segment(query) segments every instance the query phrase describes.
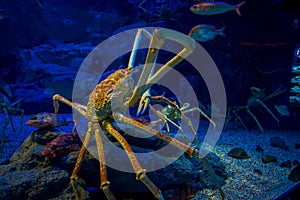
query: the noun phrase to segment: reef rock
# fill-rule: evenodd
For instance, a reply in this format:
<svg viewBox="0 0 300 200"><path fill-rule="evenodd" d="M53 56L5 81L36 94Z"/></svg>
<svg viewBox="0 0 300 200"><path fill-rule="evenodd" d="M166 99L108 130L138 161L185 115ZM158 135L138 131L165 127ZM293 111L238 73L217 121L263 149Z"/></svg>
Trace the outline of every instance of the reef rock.
<svg viewBox="0 0 300 200"><path fill-rule="evenodd" d="M297 165L297 166L293 168L288 177L288 179L294 182L296 182L300 181L300 165Z"/></svg>
<svg viewBox="0 0 300 200"><path fill-rule="evenodd" d="M9 163L0 166L0 199L68 199L74 197L69 184L69 179L79 153L79 151L73 151L67 155L53 158L46 158L42 153L45 149L46 145L62 133L40 129L31 134L16 151L11 158ZM160 188L168 200L176 193L181 194L183 188L191 187L192 191L198 191L210 187L214 187L208 172L202 162L196 158L191 158L188 156L183 155L171 164L161 169L147 173L148 177ZM108 166L107 169L112 192L119 196L125 193L133 196L145 194L152 198L153 196L141 182L136 180L135 174L119 171ZM98 190L97 198L103 198L103 192L98 189L100 184L99 167L99 162L94 156L87 152L83 160L82 166L79 175L81 181L79 183L82 188L82 194L85 200L89 198L89 192L92 196L96 196L94 190ZM208 163L209 161L213 169L217 175L219 182L223 185L227 176L225 171L225 167L221 162L219 157L212 153L207 156ZM139 152L146 152L152 149L145 149L140 146L132 146L133 150ZM148 165L153 165L157 164L150 160L142 161ZM119 160L120 164L125 163L122 156ZM108 155L117 155L112 153L108 150Z"/></svg>
<svg viewBox="0 0 300 200"><path fill-rule="evenodd" d="M72 43L66 44L55 42L50 42L28 49L22 49L16 50L14 56L18 63L18 71L13 73L18 74L18 76L14 76L15 80L11 80L15 83L8 85L13 92L14 98L18 99L22 99L22 106L33 108L27 111L27 114L32 114L41 112L41 110L47 110L52 111L51 104L52 96L57 93L62 95L67 98L71 99L74 82L77 72L86 56L93 50L94 46L90 42L77 44ZM83 85L77 90L82 90L82 94L87 96L86 92L87 86ZM84 78L89 79L88 74Z"/></svg>

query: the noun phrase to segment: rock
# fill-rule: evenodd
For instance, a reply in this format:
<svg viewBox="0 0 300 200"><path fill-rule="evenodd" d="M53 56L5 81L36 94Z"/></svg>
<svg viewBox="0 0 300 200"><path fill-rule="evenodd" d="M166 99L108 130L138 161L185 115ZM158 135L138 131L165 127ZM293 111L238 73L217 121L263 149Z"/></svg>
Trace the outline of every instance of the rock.
<svg viewBox="0 0 300 200"><path fill-rule="evenodd" d="M58 93L67 98L72 100L72 91L77 72L83 61L95 46L88 42L77 44L71 43L67 44L57 43L45 43L30 49L21 49L15 52L15 57L18 62L18 76L16 77L15 84L11 85L10 86L16 99L22 99L22 107L30 107L33 109L27 109L27 114L34 114L42 111L52 111L51 105L51 99L54 94ZM85 92L87 88L84 88L83 93L87 96ZM50 108L51 109L41 109L41 107ZM87 86L82 85L83 88ZM81 88L77 89L81 91ZM49 106L43 104L49 104Z"/></svg>
<svg viewBox="0 0 300 200"><path fill-rule="evenodd" d="M296 182L300 181L300 165L297 165L297 166L293 168L288 177L288 179L294 182Z"/></svg>
<svg viewBox="0 0 300 200"><path fill-rule="evenodd" d="M261 174L263 174L261 170L255 168L253 171L255 173L261 176L263 175Z"/></svg>
<svg viewBox="0 0 300 200"><path fill-rule="evenodd" d="M270 146L271 146L283 149L287 151L289 151L289 147L283 139L278 136L274 136L276 137L272 137L270 140Z"/></svg>
<svg viewBox="0 0 300 200"><path fill-rule="evenodd" d="M266 155L262 157L262 162L265 164L273 162L277 162L277 158L274 156Z"/></svg>
<svg viewBox="0 0 300 200"><path fill-rule="evenodd" d="M295 143L295 147L296 151L298 149L300 149L300 144L299 143Z"/></svg>
<svg viewBox="0 0 300 200"><path fill-rule="evenodd" d="M292 166L292 162L289 160L286 161L281 163L280 162L280 167L291 168Z"/></svg>
<svg viewBox="0 0 300 200"><path fill-rule="evenodd" d="M240 148L234 148L230 150L227 154L229 156L233 158L240 159L246 159L250 158L250 157L244 149Z"/></svg>
<svg viewBox="0 0 300 200"><path fill-rule="evenodd" d="M58 132L39 129L31 134L16 151L11 158L9 164L0 166L0 199L12 199L70 199L74 198L73 192L69 184L69 177L72 172L79 153L79 151L75 151L61 157L49 158L44 157L41 153L45 148L47 144L55 138L57 138ZM180 188L187 183L191 183L192 190L200 190L210 187L214 187L214 183L202 162L197 158L191 158L182 154L176 161L161 169L152 172L148 172L147 175L162 191L167 193L172 190L180 191ZM110 183L111 192L118 194L126 193L131 194L146 193L152 196L147 188L142 182L136 180L136 175L133 173L122 172L107 166L107 171ZM99 161L87 151L82 161L82 165L78 175L78 186L82 193L82 199L89 199L89 196L85 188L99 188L100 184L99 165ZM208 154L207 159L217 176L218 181L223 185L227 176L224 166L218 156L214 154ZM137 152L144 152L153 151L150 149L145 149L140 146L132 146L132 149ZM149 160L141 160L141 165L148 166L159 164ZM105 151L106 155L117 155L107 148ZM129 159L121 156L117 159L122 166L124 159ZM112 158L106 156L107 161ZM103 191L98 194L103 196ZM162 157L165 163L166 157ZM151 142L148 145L150 148Z"/></svg>
<svg viewBox="0 0 300 200"><path fill-rule="evenodd" d="M0 166L0 199L47 199L52 198L60 194L69 181L69 174L64 170L57 168L37 168L29 170L16 170L16 164L11 164L7 165Z"/></svg>

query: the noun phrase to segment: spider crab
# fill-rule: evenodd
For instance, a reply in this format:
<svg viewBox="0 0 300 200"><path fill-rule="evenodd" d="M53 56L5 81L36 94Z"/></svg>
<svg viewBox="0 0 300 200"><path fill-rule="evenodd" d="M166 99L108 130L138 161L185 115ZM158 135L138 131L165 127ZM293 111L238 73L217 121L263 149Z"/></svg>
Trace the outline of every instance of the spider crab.
<svg viewBox="0 0 300 200"><path fill-rule="evenodd" d="M239 113L244 110L248 113L251 118L255 121L261 132L265 132L261 124L255 115L251 110L252 109L259 106L269 113L272 117L277 123L279 126L279 120L275 115L268 107L265 103L267 100L275 97L281 94L286 91L286 87L281 86L276 90L268 95L265 94L265 90L260 88L254 87L250 87L251 95L247 101L247 105L241 106L236 106L230 107L228 112L229 112L226 124L232 119L234 119L237 121L239 121L244 128L247 129L246 125L240 116Z"/></svg>
<svg viewBox="0 0 300 200"><path fill-rule="evenodd" d="M4 94L0 93L0 111L2 111L4 120L3 126L1 132L1 138L0 145L4 144L5 140L5 132L8 125L10 122L13 132L16 132L12 119L12 116L20 115L20 123L19 127L20 127L19 131L21 134L22 130L22 127L24 115L24 110L19 108L21 103L21 99L18 100L12 103L8 100L8 99Z"/></svg>
<svg viewBox="0 0 300 200"><path fill-rule="evenodd" d="M146 170L142 167L129 144L112 122L116 120L122 123L129 125L134 129L138 129L148 134L156 137L182 150L191 156L197 156L204 164L208 170L223 199L225 199L225 195L221 188L211 167L206 159L200 156L200 151L194 147L175 139L170 136L145 125L137 120L126 116L117 111L125 105L132 108L138 104L144 104L143 95L155 83L159 80L172 68L193 52L195 45L195 41L189 37L184 35L174 35L169 29L155 29L152 34L144 29L138 29L130 57L128 68L116 70L105 79L98 84L90 94L87 106L72 102L57 94L53 96L53 101L55 113L58 113L59 102L64 103L70 106L81 115L88 120L87 131L70 179L70 184L77 199L81 189L76 186L77 175L88 144L93 134L96 141L99 159L101 188L108 199L116 199L109 188L110 183L108 179L104 154L103 141L100 131L103 130L108 134L114 137L123 148L128 156L132 166L136 175L136 179L142 182L151 192L157 199L164 199L161 190L146 176ZM142 35L150 39L150 44L147 55L145 64L143 68L137 84L132 90L133 83L131 77L137 48ZM164 44L165 40L172 40L178 42L183 45L183 49L156 72L152 75L152 71L160 48ZM187 123L189 123L184 114L177 105L162 96L158 97L154 97L148 96L148 98L160 99L176 109ZM119 102L115 108L111 107L113 99ZM140 108L148 105L143 105L138 107ZM118 86L123 89L117 90Z"/></svg>

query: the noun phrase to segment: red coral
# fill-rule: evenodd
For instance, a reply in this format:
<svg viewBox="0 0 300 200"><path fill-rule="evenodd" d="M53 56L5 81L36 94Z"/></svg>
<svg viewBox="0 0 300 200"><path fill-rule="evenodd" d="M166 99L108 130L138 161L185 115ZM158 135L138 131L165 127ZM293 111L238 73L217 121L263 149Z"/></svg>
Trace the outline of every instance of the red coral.
<svg viewBox="0 0 300 200"><path fill-rule="evenodd" d="M71 152L80 150L82 144L80 139L77 133L67 133L65 134L61 134L59 135L49 143L46 146L46 147L42 153L45 157L52 158L60 157L66 155L67 155Z"/></svg>

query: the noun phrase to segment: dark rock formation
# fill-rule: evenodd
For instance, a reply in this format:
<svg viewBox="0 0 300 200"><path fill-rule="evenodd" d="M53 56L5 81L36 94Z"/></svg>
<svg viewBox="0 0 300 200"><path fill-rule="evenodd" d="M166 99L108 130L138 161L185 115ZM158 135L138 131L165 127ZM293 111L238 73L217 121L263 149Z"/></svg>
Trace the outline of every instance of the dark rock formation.
<svg viewBox="0 0 300 200"><path fill-rule="evenodd" d="M282 167L291 168L292 166L292 162L289 160L286 161L281 163L280 162L280 167Z"/></svg>
<svg viewBox="0 0 300 200"><path fill-rule="evenodd" d="M288 179L294 182L296 182L300 181L300 165L297 165L297 166L293 168L288 177Z"/></svg>
<svg viewBox="0 0 300 200"><path fill-rule="evenodd" d="M246 159L250 158L250 157L244 149L240 148L234 148L230 150L227 154L229 156L233 158L240 159Z"/></svg>
<svg viewBox="0 0 300 200"><path fill-rule="evenodd" d="M266 155L262 157L262 162L265 164L273 162L277 162L277 158L274 156L268 155Z"/></svg>
<svg viewBox="0 0 300 200"><path fill-rule="evenodd" d="M0 166L0 199L67 199L74 198L72 191L69 184L69 178L77 158L79 151L75 151L65 156L53 158L47 158L42 155L42 152L50 141L57 137L60 133L53 131L49 131L40 129L32 133L15 152L8 163ZM214 187L208 172L200 160L196 158L192 158L183 155L177 160L166 167L156 171L147 173L149 177L163 192L168 197L171 191L181 193L182 188L189 187L194 191L198 191L208 187ZM99 188L100 184L99 167L99 161L87 151L79 174L80 179L78 183L81 189L82 199L89 199L87 191L89 190L94 197L96 193L97 198L103 198L103 194L101 190L97 192L93 192L95 189L90 188ZM122 172L116 170L109 167L107 167L112 192L119 196L124 193L135 196L144 193L152 198L152 194L148 190L141 182L136 180L135 174ZM216 174L220 183L224 184L227 177L224 166L222 165L219 157L211 153L207 158ZM140 152L149 150L133 146L133 149ZM121 163L123 158L119 158Z"/></svg>

